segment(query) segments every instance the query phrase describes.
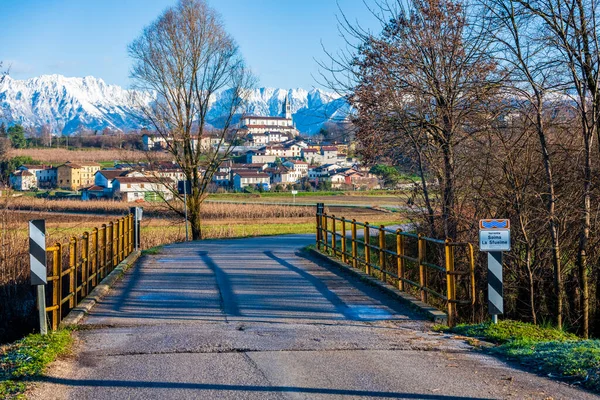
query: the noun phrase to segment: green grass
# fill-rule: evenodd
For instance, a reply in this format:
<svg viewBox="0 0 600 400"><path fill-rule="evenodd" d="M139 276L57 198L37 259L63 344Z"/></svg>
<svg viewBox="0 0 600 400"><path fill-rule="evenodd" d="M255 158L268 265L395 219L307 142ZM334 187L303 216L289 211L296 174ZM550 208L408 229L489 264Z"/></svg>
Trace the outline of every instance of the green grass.
<svg viewBox="0 0 600 400"><path fill-rule="evenodd" d="M369 191L359 191L355 192L335 191L298 191L295 197L311 197L334 196L346 196L350 197L354 195L357 196L393 197L397 197L400 192L384 190L373 190ZM209 195L208 199L229 199L260 198L287 197L291 198L292 194L289 192L273 192L237 193L222 193Z"/></svg>
<svg viewBox="0 0 600 400"><path fill-rule="evenodd" d="M32 334L8 346L0 352L0 398L22 398L24 392L27 388L27 382L42 375L48 365L58 357L67 353L70 349L72 343L71 330L60 330L55 332L52 332L45 336L38 334Z"/></svg>
<svg viewBox="0 0 600 400"><path fill-rule="evenodd" d="M163 248L163 246L157 246L144 250L143 249L141 255L156 255L161 253Z"/></svg>
<svg viewBox="0 0 600 400"><path fill-rule="evenodd" d="M99 163L102 168L110 168L114 167L114 161L98 161L98 165Z"/></svg>
<svg viewBox="0 0 600 400"><path fill-rule="evenodd" d="M544 375L579 383L583 386L596 392L600 392L600 340L583 340L574 335L552 327L542 327L516 321L504 320L495 325L488 322L474 325L459 325L454 328L450 328L442 326L434 326L434 330L449 332L466 336L479 338L496 343L495 347L488 349L490 353L510 358Z"/></svg>
<svg viewBox="0 0 600 400"><path fill-rule="evenodd" d="M517 321L507 320L500 320L497 324L485 323L473 325L459 325L452 329L452 332L458 334L466 336L483 338L490 341L501 344L517 340L530 340L538 342L545 341L555 341L578 340L577 336L552 327L545 327Z"/></svg>

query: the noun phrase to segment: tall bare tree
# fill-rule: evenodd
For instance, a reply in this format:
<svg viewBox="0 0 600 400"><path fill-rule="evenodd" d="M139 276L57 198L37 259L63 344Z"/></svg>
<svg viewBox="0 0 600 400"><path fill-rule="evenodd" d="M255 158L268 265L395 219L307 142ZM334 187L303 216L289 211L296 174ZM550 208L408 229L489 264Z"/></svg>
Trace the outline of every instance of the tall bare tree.
<svg viewBox="0 0 600 400"><path fill-rule="evenodd" d="M191 193L187 196L188 216L194 241L202 238L201 207L214 174L223 160L231 154L231 141L227 142L226 138L231 128L234 116L241 112L254 79L246 67L234 40L225 30L220 15L203 0L180 0L177 5L166 10L129 46L129 53L133 60L131 75L135 82L134 88L141 92L154 93L155 97L149 104L146 99L140 99L144 117L157 133L167 141L167 148L184 172L187 181L191 183ZM210 106L218 93L226 90L228 95L224 112L220 117L221 127L210 132L219 139L216 145L207 147L201 139L208 134L207 119ZM174 211L182 212L176 204L167 203Z"/></svg>
<svg viewBox="0 0 600 400"><path fill-rule="evenodd" d="M386 18L382 16L383 28L381 35L363 35L363 42L350 62L355 78L351 103L358 111L358 118L369 118L377 124L387 124L402 140L415 143L415 155L429 154L429 174L436 176L440 184L442 228L444 237L456 238L458 233L457 188L457 150L465 140L474 135L490 120L488 105L498 86L493 81L497 66L486 54L487 41L483 40L484 31L470 25L465 10L460 2L448 0L383 1L379 5L381 15L391 12ZM357 138L368 138L372 133L358 130Z"/></svg>
<svg viewBox="0 0 600 400"><path fill-rule="evenodd" d="M556 92L561 81L554 78L559 60L549 55L550 51L543 40L539 40L535 18L525 10L518 0L484 0L482 3L486 9L489 19L490 36L496 44L496 56L508 70L506 85L508 98L515 99L512 103L517 113L525 117L533 127L538 138L546 180L545 195L541 196L546 203L549 236L550 234L556 305L555 315L558 328L562 328L563 306L563 278L559 237L559 221L556 210L557 195L547 127L546 109L552 106L552 102L548 99L548 93Z"/></svg>
<svg viewBox="0 0 600 400"><path fill-rule="evenodd" d="M580 130L582 143L581 150L582 191L580 212L581 218L577 263L579 272L582 323L581 324L583 337L589 337L589 270L588 259L592 210L591 202L593 185L593 139L599 134L600 114L600 46L598 37L600 33L600 25L598 25L598 3L594 0L543 0L537 1L519 0L520 4L539 21L540 31L543 35L548 47L554 49L553 55L564 65L565 91L574 101L580 122Z"/></svg>

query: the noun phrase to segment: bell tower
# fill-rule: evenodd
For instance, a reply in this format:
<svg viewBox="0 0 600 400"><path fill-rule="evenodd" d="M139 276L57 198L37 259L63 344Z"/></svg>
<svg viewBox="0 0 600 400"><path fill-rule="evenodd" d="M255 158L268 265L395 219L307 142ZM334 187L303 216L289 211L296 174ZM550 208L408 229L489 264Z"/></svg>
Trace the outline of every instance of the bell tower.
<svg viewBox="0 0 600 400"><path fill-rule="evenodd" d="M289 93L287 93L283 103L282 110L282 116L287 119L291 120L292 118L291 107L291 103L289 97Z"/></svg>

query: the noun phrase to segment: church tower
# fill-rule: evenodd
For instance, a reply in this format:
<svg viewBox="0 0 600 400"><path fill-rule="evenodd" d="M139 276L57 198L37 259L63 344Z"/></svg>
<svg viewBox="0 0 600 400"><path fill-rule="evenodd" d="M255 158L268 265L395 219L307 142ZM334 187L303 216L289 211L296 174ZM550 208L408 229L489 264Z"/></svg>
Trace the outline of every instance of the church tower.
<svg viewBox="0 0 600 400"><path fill-rule="evenodd" d="M282 116L287 119L292 120L291 105L291 103L289 97L289 93L287 93L283 103L282 110Z"/></svg>

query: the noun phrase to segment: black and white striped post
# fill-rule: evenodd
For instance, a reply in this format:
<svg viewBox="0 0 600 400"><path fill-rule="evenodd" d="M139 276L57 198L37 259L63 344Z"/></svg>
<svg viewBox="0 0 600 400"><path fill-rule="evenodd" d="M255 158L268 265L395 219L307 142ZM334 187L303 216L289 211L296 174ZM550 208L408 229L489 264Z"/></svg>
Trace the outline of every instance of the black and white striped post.
<svg viewBox="0 0 600 400"><path fill-rule="evenodd" d="M142 207L131 207L130 209L130 213L133 214L134 219L133 224L134 222L134 250L137 251L140 249L140 223L142 219L143 209Z"/></svg>
<svg viewBox="0 0 600 400"><path fill-rule="evenodd" d="M37 286L37 301L39 316L40 332L43 336L47 334L46 305L45 286L47 282L47 269L46 246L46 237L45 220L31 220L29 223L29 243L30 267L31 285Z"/></svg>
<svg viewBox="0 0 600 400"><path fill-rule="evenodd" d="M507 219L486 219L480 221L480 229L479 236L480 250L488 253L488 309L492 317L493 324L498 322L498 315L503 314L503 277L502 264L504 251L510 251L510 221Z"/></svg>

